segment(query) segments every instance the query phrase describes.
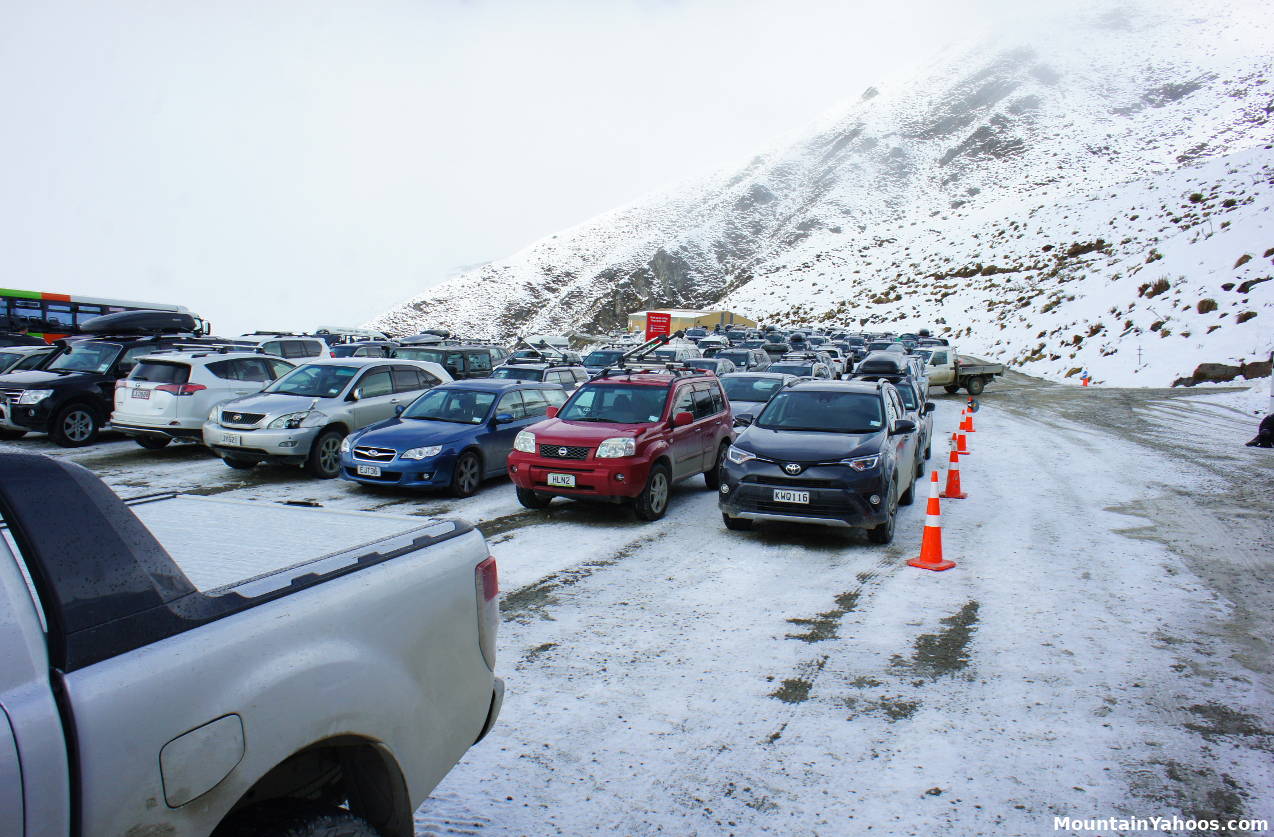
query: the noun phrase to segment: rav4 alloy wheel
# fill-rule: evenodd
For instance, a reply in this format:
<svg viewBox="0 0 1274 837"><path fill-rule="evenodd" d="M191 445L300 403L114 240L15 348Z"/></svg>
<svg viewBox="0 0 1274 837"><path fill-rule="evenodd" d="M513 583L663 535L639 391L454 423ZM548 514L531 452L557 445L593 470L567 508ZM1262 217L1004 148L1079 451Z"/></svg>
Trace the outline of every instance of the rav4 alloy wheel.
<svg viewBox="0 0 1274 837"><path fill-rule="evenodd" d="M636 515L640 520L653 521L662 518L666 512L667 508L671 485L668 467L661 463L652 466L646 485L640 495L636 499L634 505Z"/></svg>
<svg viewBox="0 0 1274 837"><path fill-rule="evenodd" d="M62 409L54 418L50 434L55 442L62 447L78 447L91 444L97 436L100 429L100 424L92 408L81 404L72 404Z"/></svg>

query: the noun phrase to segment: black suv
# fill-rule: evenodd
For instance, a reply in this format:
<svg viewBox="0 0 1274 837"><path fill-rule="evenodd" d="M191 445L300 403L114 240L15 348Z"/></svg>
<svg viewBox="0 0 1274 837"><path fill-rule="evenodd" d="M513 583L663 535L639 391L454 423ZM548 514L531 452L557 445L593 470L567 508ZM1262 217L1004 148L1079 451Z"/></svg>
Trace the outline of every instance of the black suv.
<svg viewBox="0 0 1274 837"><path fill-rule="evenodd" d="M53 441L64 447L77 447L92 444L112 412L116 382L131 373L138 357L172 348L177 345L204 342L206 338L166 334L143 336L133 334L58 341L61 352L38 371L17 372L0 376L0 439L16 439L31 431L47 433Z"/></svg>
<svg viewBox="0 0 1274 837"><path fill-rule="evenodd" d="M742 419L748 425L727 452L721 471L719 502L725 526L732 530L750 530L756 520L866 528L872 542L883 544L892 542L897 507L914 501L914 483L917 476L917 425L906 417L903 402L893 385L885 381L869 382L808 381L777 392L754 420Z"/></svg>

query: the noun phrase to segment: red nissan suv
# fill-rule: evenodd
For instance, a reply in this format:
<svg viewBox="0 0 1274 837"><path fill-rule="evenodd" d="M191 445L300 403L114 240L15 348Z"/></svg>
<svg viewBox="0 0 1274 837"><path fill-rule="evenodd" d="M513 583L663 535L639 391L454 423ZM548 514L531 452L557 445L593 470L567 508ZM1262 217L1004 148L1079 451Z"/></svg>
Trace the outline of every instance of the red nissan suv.
<svg viewBox="0 0 1274 837"><path fill-rule="evenodd" d="M527 508L545 509L555 496L620 503L632 499L636 515L642 520L656 520L665 515L672 483L703 473L707 487L716 491L719 484L719 466L733 438L733 416L717 378L697 371L619 372L606 373L582 385L559 410L549 407L548 418L518 433L508 460L508 472L517 489L518 500Z"/></svg>

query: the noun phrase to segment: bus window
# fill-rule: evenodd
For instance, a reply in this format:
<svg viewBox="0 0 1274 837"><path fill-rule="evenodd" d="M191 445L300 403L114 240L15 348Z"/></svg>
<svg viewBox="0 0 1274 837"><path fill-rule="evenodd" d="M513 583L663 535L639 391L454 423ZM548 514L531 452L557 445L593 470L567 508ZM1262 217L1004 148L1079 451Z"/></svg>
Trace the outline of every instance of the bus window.
<svg viewBox="0 0 1274 837"><path fill-rule="evenodd" d="M46 306L46 321L51 328L56 326L56 330L64 332L69 331L73 324L73 313L70 305L66 303L48 302Z"/></svg>
<svg viewBox="0 0 1274 837"><path fill-rule="evenodd" d="M101 306L86 304L79 304L76 309L75 324L79 326L92 319L103 314Z"/></svg>

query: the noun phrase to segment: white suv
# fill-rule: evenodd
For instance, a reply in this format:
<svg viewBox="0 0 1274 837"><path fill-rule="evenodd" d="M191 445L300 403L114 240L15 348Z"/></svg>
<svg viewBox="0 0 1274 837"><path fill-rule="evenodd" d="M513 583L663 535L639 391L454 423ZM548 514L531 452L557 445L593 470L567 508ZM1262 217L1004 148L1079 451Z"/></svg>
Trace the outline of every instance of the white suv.
<svg viewBox="0 0 1274 837"><path fill-rule="evenodd" d="M140 357L129 376L116 383L111 425L146 449L161 449L175 439L201 441L203 425L212 409L227 401L255 393L294 368L292 362L260 353L217 351L188 351L150 354Z"/></svg>
<svg viewBox="0 0 1274 837"><path fill-rule="evenodd" d="M314 336L262 332L242 335L233 342L251 342L258 346L261 351L267 354L291 360L296 363L302 363L314 359L332 357L331 347L322 339Z"/></svg>

